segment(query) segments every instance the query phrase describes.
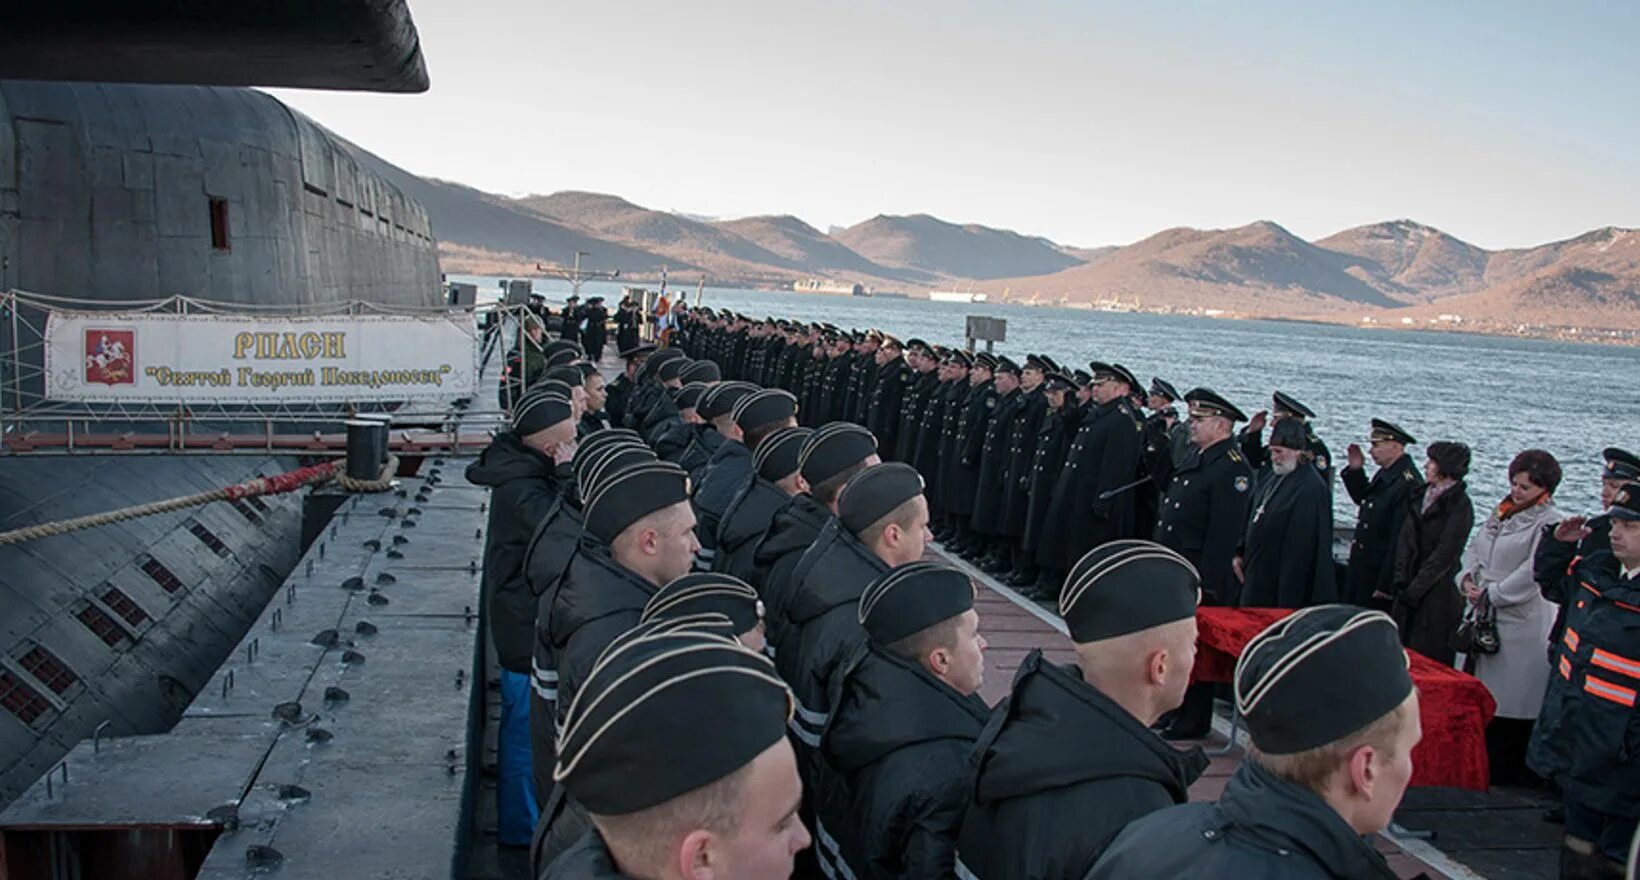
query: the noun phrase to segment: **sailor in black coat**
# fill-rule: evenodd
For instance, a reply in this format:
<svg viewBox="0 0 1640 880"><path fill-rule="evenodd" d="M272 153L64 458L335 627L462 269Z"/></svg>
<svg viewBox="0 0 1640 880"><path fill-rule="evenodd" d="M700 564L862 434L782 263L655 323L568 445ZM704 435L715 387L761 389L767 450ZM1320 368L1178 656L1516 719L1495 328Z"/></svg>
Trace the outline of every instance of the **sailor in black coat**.
<svg viewBox="0 0 1640 880"><path fill-rule="evenodd" d="M984 439L989 418L997 402L992 370L996 363L995 356L982 352L973 356L973 363L968 373L969 388L963 400L960 411L954 414L954 432L948 452L942 454L944 500L952 525L953 539L947 548L967 557L978 541L971 528Z"/></svg>
<svg viewBox="0 0 1640 880"><path fill-rule="evenodd" d="M1043 385L1046 373L1057 366L1041 356L1028 356L1026 367L1021 372L1021 393L1023 398L1007 439L1007 462L1002 484L1004 498L999 533L1006 538L1008 546L1007 555L1002 564L987 570L1008 580L1024 577L1033 567L1021 545L1030 502L1029 484L1039 430L1048 410Z"/></svg>
<svg viewBox="0 0 1640 880"><path fill-rule="evenodd" d="M1068 576L1059 605L1076 646L1077 664L1060 669L1034 650L1020 666L1007 702L999 706L975 747L973 788L958 843L959 876L990 880L1080 877L1093 865L1112 838L1133 819L1188 800L1188 789L1209 764L1200 747L1181 752L1160 739L1148 726L1181 700L1193 666L1198 585L1194 570L1177 554L1150 542L1128 540L1106 544L1081 559Z"/></svg>
<svg viewBox="0 0 1640 880"><path fill-rule="evenodd" d="M1080 423L1066 455L1064 468L1057 474L1037 560L1046 572L1044 584L1052 584L1088 551L1107 542L1132 536L1135 499L1129 487L1137 477L1142 439L1141 423L1128 398L1136 380L1122 365L1093 362L1092 408L1080 414Z"/></svg>
<svg viewBox="0 0 1640 880"><path fill-rule="evenodd" d="M1055 372L1046 379L1043 391L1049 407L1041 422L1033 449L1031 466L1026 476L1026 495L1028 502L1025 528L1019 545L1024 557L1015 577L1008 581L1009 585L1020 589L1029 599L1052 600L1058 597L1058 583L1054 582L1051 591L1046 584L1039 585L1039 565L1037 559L1048 525L1047 518L1055 484L1066 463L1066 455L1073 432L1066 419L1066 413L1074 407L1066 402L1074 381L1062 372Z"/></svg>
<svg viewBox="0 0 1640 880"><path fill-rule="evenodd" d="M589 359L595 363L601 360L607 340L607 325L609 314L603 303L603 297L595 296L588 299L582 313L585 323L581 331L581 343Z"/></svg>
<svg viewBox="0 0 1640 880"><path fill-rule="evenodd" d="M880 453L887 457L892 455L897 442L899 418L907 385L913 380L913 371L903 357L904 346L897 338L885 334L883 341L877 353L877 369L872 387L865 425L878 439Z"/></svg>
<svg viewBox="0 0 1640 880"><path fill-rule="evenodd" d="M1011 561L1005 558L1009 552L1004 528L1008 496L1006 480L1010 462L1008 451L1014 425L1020 414L1025 396L1019 388L1021 369L1007 357L1001 357L993 371L997 398L982 435L982 445L977 458L978 470L974 509L971 521L974 532L981 536L987 552L981 561L981 568L997 569Z"/></svg>
<svg viewBox="0 0 1640 880"><path fill-rule="evenodd" d="M1141 471L1152 479L1134 490L1135 523L1134 533L1141 536L1148 536L1153 532L1163 487L1169 482L1173 465L1171 431L1179 423L1175 405L1181 398L1174 386L1158 377L1153 377L1146 398L1149 413L1144 416L1142 424L1143 446L1141 456Z"/></svg>
<svg viewBox="0 0 1640 880"><path fill-rule="evenodd" d="M814 429L787 426L764 438L753 454L754 477L731 502L721 519L717 538L718 550L713 559L713 570L731 574L752 584L756 577L756 551L776 515L806 488L798 469L798 453Z"/></svg>
<svg viewBox="0 0 1640 880"><path fill-rule="evenodd" d="M822 755L840 777L847 795L840 812L826 818L837 834L841 856L858 880L949 877L953 875L956 838L966 801L969 754L990 713L977 692L983 680L985 643L973 602L974 589L967 575L940 564L918 562L896 568L867 588L856 613L869 638L841 666L834 682L833 713L822 739Z"/></svg>
<svg viewBox="0 0 1640 880"><path fill-rule="evenodd" d="M1273 473L1256 488L1243 542L1232 565L1242 584L1238 603L1243 607L1300 608L1337 601L1335 566L1331 555L1332 537L1331 499L1319 474L1305 461L1306 433L1300 424L1286 419L1272 429L1268 449Z"/></svg>
<svg viewBox="0 0 1640 880"><path fill-rule="evenodd" d="M736 381L719 384L703 396L697 410L723 439L704 466L696 472L691 498L699 524L698 535L703 550L698 566L703 570L710 570L721 518L735 496L752 477L751 451L745 443L744 431L734 417L735 406L761 391L753 384Z"/></svg>
<svg viewBox="0 0 1640 880"><path fill-rule="evenodd" d="M1395 626L1386 614L1345 605L1328 605L1302 610L1270 626L1249 643L1236 668L1234 691L1253 744L1217 803L1195 803L1164 809L1134 821L1108 848L1086 880L1247 880L1252 877L1312 880L1391 880L1397 876L1370 838L1389 825L1412 773L1411 751L1421 737L1417 701ZM1301 781L1307 776L1321 776L1321 782Z"/></svg>
<svg viewBox="0 0 1640 880"><path fill-rule="evenodd" d="M624 424L625 409L635 386L635 377L655 348L646 345L622 349L619 355L626 363L623 373L610 382L605 389L606 399L604 409L612 426L620 426Z"/></svg>
<svg viewBox="0 0 1640 880"><path fill-rule="evenodd" d="M1190 432L1198 452L1176 469L1162 499L1155 540L1181 553L1201 574L1204 605L1236 607L1239 584L1233 573L1233 558L1242 540L1249 509L1253 475L1236 446L1232 433L1234 422L1246 418L1239 409L1212 390L1198 387L1185 395L1190 408ZM1184 704L1165 732L1169 738L1186 739L1204 737L1211 723L1213 685L1199 684L1192 686Z"/></svg>
<svg viewBox="0 0 1640 880"><path fill-rule="evenodd" d="M1371 425L1370 455L1379 468L1369 480L1365 472L1365 458L1358 446L1351 444L1347 451L1347 463L1341 474L1342 483L1359 510L1351 545L1345 583L1340 599L1358 606L1388 609L1394 571L1394 557L1400 529L1409 508L1409 499L1423 483L1419 469L1404 448L1417 442L1410 434L1390 422L1373 418Z"/></svg>
<svg viewBox="0 0 1640 880"><path fill-rule="evenodd" d="M901 405L896 417L894 460L913 464L924 412L940 379L935 371L937 364L930 346L920 339L908 340L905 361L910 370Z"/></svg>

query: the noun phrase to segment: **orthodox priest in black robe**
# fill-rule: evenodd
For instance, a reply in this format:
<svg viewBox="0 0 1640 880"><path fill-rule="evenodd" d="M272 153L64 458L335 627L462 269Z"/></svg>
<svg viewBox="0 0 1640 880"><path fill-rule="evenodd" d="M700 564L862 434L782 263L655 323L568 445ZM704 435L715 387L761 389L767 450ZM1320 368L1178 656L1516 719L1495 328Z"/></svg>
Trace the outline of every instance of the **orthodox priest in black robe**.
<svg viewBox="0 0 1640 880"><path fill-rule="evenodd" d="M1337 601L1335 569L1331 553L1332 525L1330 494L1323 476L1306 458L1310 440L1301 421L1284 419L1273 428L1270 442L1271 474L1257 489L1237 565L1243 581L1239 603L1244 607L1302 608Z"/></svg>

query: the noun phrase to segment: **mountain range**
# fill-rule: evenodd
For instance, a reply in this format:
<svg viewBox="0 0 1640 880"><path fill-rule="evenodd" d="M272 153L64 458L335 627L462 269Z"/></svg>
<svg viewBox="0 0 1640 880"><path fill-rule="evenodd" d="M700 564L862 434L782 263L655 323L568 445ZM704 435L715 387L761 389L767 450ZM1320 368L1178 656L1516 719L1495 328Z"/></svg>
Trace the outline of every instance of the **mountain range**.
<svg viewBox="0 0 1640 880"><path fill-rule="evenodd" d="M702 275L711 283L788 289L795 280L819 277L919 295L928 289L959 287L1024 301L1078 303L1121 301L1150 308L1337 321L1426 322L1455 314L1471 325L1527 324L1640 332L1640 231L1607 226L1571 239L1523 249L1487 250L1410 219L1373 223L1308 242L1274 222L1260 221L1230 229L1171 228L1125 246L1083 248L973 223L954 223L924 214L875 216L849 227L822 231L789 214L718 220L640 206L618 196L576 191L513 198L408 173L360 150L366 162L420 202L427 209L447 273L522 274L542 263L569 265L580 250L584 267L620 270L624 278L653 279L664 267L679 281Z"/></svg>

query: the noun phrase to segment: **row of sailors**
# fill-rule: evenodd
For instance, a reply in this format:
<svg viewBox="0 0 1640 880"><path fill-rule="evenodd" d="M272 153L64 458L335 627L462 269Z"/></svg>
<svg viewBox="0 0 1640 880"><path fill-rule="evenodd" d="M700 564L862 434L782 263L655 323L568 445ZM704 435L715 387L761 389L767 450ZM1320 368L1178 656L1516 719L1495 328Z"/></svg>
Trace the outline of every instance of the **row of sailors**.
<svg viewBox="0 0 1640 880"><path fill-rule="evenodd" d="M921 475L904 463L881 463L871 432L849 422L797 428L792 395L765 389L738 397L728 445L776 421L748 450L753 468L721 522L736 523L757 491L776 505L751 554L714 556L719 571L694 573L697 517L690 501L715 481L709 469L698 486L629 430L597 431L574 443L574 402L552 391L528 396L492 450L520 445L542 460L534 477L495 482L485 575L498 647L511 598L539 597L531 672L538 786L546 796L537 842L541 877L786 877L795 869L836 877L1226 877L1275 871L1281 876L1393 877L1365 835L1384 827L1410 776L1410 751L1418 736L1416 701L1394 625L1382 612L1325 605L1291 617L1253 641L1236 671L1236 695L1261 757L1242 766L1219 803L1179 806L1207 761L1198 748L1176 750L1149 728L1183 699L1194 657L1200 577L1188 559L1156 543L1126 539L1094 548L1072 567L1058 603L1076 645L1076 663L1060 668L1033 652L1020 667L1010 698L994 710L978 698L985 646L970 579L948 566L923 561L928 511ZM488 450L473 469L495 469L504 459ZM491 575L515 569L519 584Z"/></svg>
<svg viewBox="0 0 1640 880"><path fill-rule="evenodd" d="M768 612L766 622L778 667L799 698L791 730L812 795L821 801L835 770L829 758L817 759L828 732L838 729L828 708L836 703L834 670L848 651L806 649L804 639L791 640L791 631L830 621L813 632L831 632L821 643L836 648L832 641L857 632L837 610L857 607L866 586L912 564L923 554L919 533L928 521L924 481L910 468L881 469L874 436L856 424L836 423L813 432L795 427L796 401L792 395L743 383L720 382L715 363L689 363L675 356L655 358L661 363L638 389L627 388L627 415L639 410L655 444L623 443L626 458L597 457L604 470L581 475L581 452L601 447L589 441L567 460L567 506L560 501L551 522L572 523L580 485L596 485L596 474L654 461L653 448L682 424L691 401L713 430L696 430L682 443L676 435L669 454L681 459L693 449L694 484L688 507L702 541L720 552L697 555L695 542L676 521L637 542L649 553L669 546L673 553L671 567L646 567L640 554L627 571L643 571L650 590L705 558L709 567L749 582ZM552 528L542 520L527 540L527 556L553 560L547 565L526 564L526 584L539 605L534 669L537 701L533 716L538 788L555 791L543 827L556 833L546 849L560 852L584 826L572 820L576 813L550 779L542 779L543 754L562 733L565 682L583 680L584 672L575 670L596 656L583 648L581 661L573 661L572 636L585 634L588 645L605 644L640 616L644 588L640 583L615 605L625 604L627 613L606 621L604 601L619 591L565 591L577 557L599 542L593 528ZM896 498L914 484L921 518L906 509L908 500L889 510L883 502L846 517L840 507L847 488L868 469L888 491L859 491L856 499ZM833 874L856 873L851 864L872 859L855 854L853 863L842 853L857 836L825 832L816 850L820 867ZM975 836L974 852L984 851L986 840L1009 840L1018 829L1048 827L1059 808L1048 806L1040 817L1030 816L1013 830L993 828ZM676 362L678 374L693 369L692 380L712 383L699 386L694 400L661 389L676 376L666 366ZM978 869L969 864L961 870L980 876L1039 876L1034 870ZM1051 756L1053 737L1038 744L1026 743L1017 754ZM611 497L626 498L633 491L653 499L669 496L644 491L643 485L621 485ZM1171 801L1181 801L1192 771L1177 772ZM1029 670L1050 678L1056 668L1036 656L1026 663ZM1010 707L1026 706L1021 685L1032 678L1022 670ZM1003 849L1012 854L1053 852L1052 844ZM1025 778L1052 778L1056 767L1032 768ZM577 619L598 619L599 628L581 634ZM965 643L950 638L944 654L948 662ZM931 651L924 670L938 678L939 659ZM834 813L832 828L844 827L853 810ZM713 449L701 448L709 434L718 435ZM817 830L826 831L826 816L817 813ZM1077 672L1087 682L1098 676L1084 668ZM1048 801L1028 798L1021 803L1043 806ZM1162 754L1181 755L1156 742ZM1196 577L1192 560L1180 558ZM1041 791L1059 786L1050 782L1034 790ZM572 557L568 566L561 564L565 551ZM666 415L650 420L658 406ZM1144 712L1129 712L1143 722ZM1071 591L1068 581L1060 601ZM727 500L713 504L714 494ZM957 685L958 694L973 694ZM1154 736L1139 741L1151 746ZM789 647L782 662L781 645ZM982 772L979 790L986 789Z"/></svg>

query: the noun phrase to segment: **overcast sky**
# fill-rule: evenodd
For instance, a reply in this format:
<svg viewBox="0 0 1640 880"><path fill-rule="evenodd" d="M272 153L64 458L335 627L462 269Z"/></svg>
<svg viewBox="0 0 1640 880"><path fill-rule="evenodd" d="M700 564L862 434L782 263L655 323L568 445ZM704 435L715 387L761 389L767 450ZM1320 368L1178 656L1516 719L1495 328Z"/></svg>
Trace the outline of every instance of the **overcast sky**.
<svg viewBox="0 0 1640 880"><path fill-rule="evenodd" d="M1489 248L1535 245L1605 225L1640 226L1640 116L1634 110L1640 74L1640 4L1196 2L964 2L960 0L563 2L536 0L411 0L433 87L412 96L274 90L278 96L336 131L413 172L512 195L573 189L614 193L649 207L720 217L790 212L824 230L882 214L920 213L1008 228L1082 246L1129 243L1171 226L1228 227L1268 218L1311 240L1378 219L1413 218Z"/></svg>

